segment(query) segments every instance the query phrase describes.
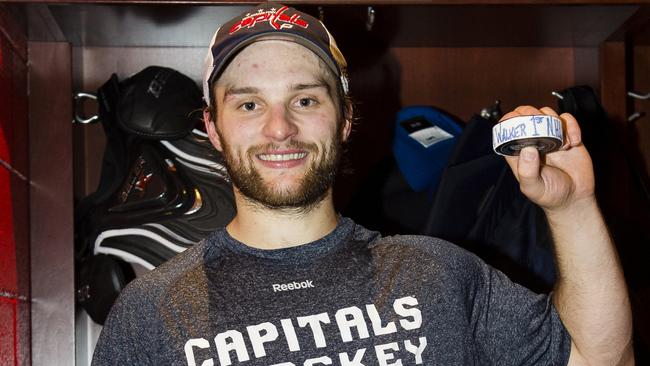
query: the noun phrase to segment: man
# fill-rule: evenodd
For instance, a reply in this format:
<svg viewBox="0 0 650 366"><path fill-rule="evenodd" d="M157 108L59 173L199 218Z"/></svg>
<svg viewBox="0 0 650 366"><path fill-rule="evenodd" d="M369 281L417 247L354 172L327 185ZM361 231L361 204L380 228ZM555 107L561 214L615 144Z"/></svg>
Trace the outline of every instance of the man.
<svg viewBox="0 0 650 366"><path fill-rule="evenodd" d="M200 243L129 285L113 308L100 337L93 360L94 365L319 365L480 365L633 364L630 310L624 280L614 249L594 199L594 184L590 157L580 142L580 130L573 116L562 114L568 138L563 149L541 158L535 148L525 148L520 156L507 159L525 194L545 210L555 239L559 271L558 285L552 296L537 295L513 283L471 254L441 240L424 237L400 236L383 238L336 214L332 199L332 184L342 144L350 135L352 111L346 99L345 61L325 27L313 17L280 5L263 4L223 25L214 36L207 60L204 94L208 107L203 115L211 143L224 154L233 181L238 212L232 222ZM506 115L555 114L552 109L523 106Z"/></svg>

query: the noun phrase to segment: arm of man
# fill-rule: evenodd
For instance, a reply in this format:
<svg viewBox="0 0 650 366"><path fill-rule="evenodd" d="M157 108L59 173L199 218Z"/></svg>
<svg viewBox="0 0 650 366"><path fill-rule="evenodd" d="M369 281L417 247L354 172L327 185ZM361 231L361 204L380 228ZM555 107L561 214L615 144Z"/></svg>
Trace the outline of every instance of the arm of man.
<svg viewBox="0 0 650 366"><path fill-rule="evenodd" d="M561 150L541 157L534 147L524 148L519 156L506 157L523 193L545 211L554 240L558 270L558 278L554 294L554 302L560 316L572 339L569 365L634 365L632 342L632 317L625 281L616 251L595 199L593 167L589 154L581 141L581 133L577 121L568 112L559 116L549 107L538 109L528 106L522 106L505 115L503 119L524 115L534 115L545 114L560 117L565 127L565 143Z"/></svg>
<svg viewBox="0 0 650 366"><path fill-rule="evenodd" d="M94 351L91 366L118 365L139 365L144 366L156 364L148 358L151 353L150 348L156 339L154 334L151 330L153 321L151 319L155 313L146 295L143 295L141 291L134 291L135 285L132 281L122 292L112 308L102 329Z"/></svg>

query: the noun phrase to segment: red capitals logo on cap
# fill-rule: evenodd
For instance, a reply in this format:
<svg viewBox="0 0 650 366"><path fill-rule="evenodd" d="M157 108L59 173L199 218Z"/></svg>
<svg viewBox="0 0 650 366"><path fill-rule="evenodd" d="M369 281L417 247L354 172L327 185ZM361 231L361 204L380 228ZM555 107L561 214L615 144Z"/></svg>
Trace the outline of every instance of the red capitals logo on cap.
<svg viewBox="0 0 650 366"><path fill-rule="evenodd" d="M259 9L255 14L248 14L240 21L234 24L228 34L232 34L244 28L254 28L258 23L269 22L270 26L276 29L293 28L294 25L304 28L309 26L308 22L300 18L300 14L294 14L290 16L285 13L289 6L283 6L282 8L276 11L275 7L265 11L263 9Z"/></svg>

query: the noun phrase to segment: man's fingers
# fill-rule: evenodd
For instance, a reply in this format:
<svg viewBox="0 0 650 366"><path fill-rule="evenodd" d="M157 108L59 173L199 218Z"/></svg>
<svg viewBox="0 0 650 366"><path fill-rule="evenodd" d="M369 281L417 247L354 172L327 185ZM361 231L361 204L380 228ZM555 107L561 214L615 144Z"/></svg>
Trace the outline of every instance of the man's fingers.
<svg viewBox="0 0 650 366"><path fill-rule="evenodd" d="M500 122L511 118L516 117L520 115L521 114L515 111L511 111L504 115L500 120Z"/></svg>
<svg viewBox="0 0 650 366"><path fill-rule="evenodd" d="M575 147L581 144L581 131L579 125L577 121L571 114L567 113L563 113L560 118L564 123L566 136L565 141L566 139L566 145L573 147Z"/></svg>
<svg viewBox="0 0 650 366"><path fill-rule="evenodd" d="M581 145L581 131L578 122L570 113L564 113L559 116L554 109L546 106L539 109L535 107L527 105L523 105L516 108L512 111L506 114L501 118L500 122L514 117L521 116L544 115L549 115L558 118L563 121L564 135L564 141L561 150L566 150L571 147L575 147ZM519 159L514 160L506 158L513 171L517 171L517 167Z"/></svg>
<svg viewBox="0 0 650 366"><path fill-rule="evenodd" d="M561 119L560 117L555 110L549 107L542 107L541 109L540 107L540 111L547 115L548 115ZM561 145L560 150L564 150L568 149L571 145L571 144L568 137L566 135L565 137L562 146Z"/></svg>
<svg viewBox="0 0 650 366"><path fill-rule="evenodd" d="M518 106L514 111L518 112L522 115L537 115L541 114L539 110L539 109L536 108L532 106L526 105L522 106Z"/></svg>
<svg viewBox="0 0 650 366"><path fill-rule="evenodd" d="M545 190L545 186L540 173L540 155L537 149L533 147L526 147L521 150L517 165L517 174L521 190L527 197L533 201L536 201L542 197Z"/></svg>
<svg viewBox="0 0 650 366"><path fill-rule="evenodd" d="M552 178L554 170L550 166L543 169L549 168L543 179L541 157L539 152L534 146L528 146L521 150L519 156L506 156L506 160L512 171L519 182L521 191L525 195L532 201L538 204L549 204L544 202L554 198L556 187L553 186L559 182L562 183L561 180L556 181ZM503 116L502 121L511 118L519 116L546 115L552 116L558 118L562 121L564 132L564 143L563 150L581 145L581 132L577 121L571 114L565 113L558 116L557 112L553 109L549 107L536 108L531 106L521 106ZM555 155L551 153L547 156L547 160L552 157L562 160L568 155L562 154ZM550 182L545 182L546 178ZM546 185L549 184L548 191Z"/></svg>
<svg viewBox="0 0 650 366"><path fill-rule="evenodd" d="M535 202L542 197L545 191L545 186L542 178L541 177L541 162L538 150L534 147L526 147L521 150L519 156L504 156L519 183L521 191L530 199Z"/></svg>
<svg viewBox="0 0 650 366"><path fill-rule="evenodd" d="M540 111L547 115L550 115L556 117L560 118L559 117L556 111L553 109L549 107L544 107L540 108Z"/></svg>
<svg viewBox="0 0 650 366"><path fill-rule="evenodd" d="M519 116L535 115L539 115L543 114L550 115L558 117L557 113L553 109L549 107L544 107L540 109L527 105L523 105L525 106L520 106L516 108L512 111L504 115L501 119L501 121L511 118Z"/></svg>
<svg viewBox="0 0 650 366"><path fill-rule="evenodd" d="M512 111L504 115L500 120L500 122L511 118L519 116L532 115L536 115L540 114L539 110L537 108L530 106L519 106Z"/></svg>

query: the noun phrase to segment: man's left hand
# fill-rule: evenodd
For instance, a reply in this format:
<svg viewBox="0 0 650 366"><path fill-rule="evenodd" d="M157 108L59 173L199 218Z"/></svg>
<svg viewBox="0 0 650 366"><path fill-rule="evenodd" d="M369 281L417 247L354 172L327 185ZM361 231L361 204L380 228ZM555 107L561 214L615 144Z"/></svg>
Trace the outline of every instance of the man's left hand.
<svg viewBox="0 0 650 366"><path fill-rule="evenodd" d="M591 159L581 140L581 132L577 121L571 114L565 113L558 115L552 108L546 107L539 109L529 106L521 106L503 116L502 120L518 116L539 115L550 115L558 118L563 122L564 136L564 143L560 150L540 156L538 150L534 147L527 147L522 149L519 156L507 156L506 159L520 185L521 191L532 201L547 211L560 211L571 207L574 203L587 199L594 199L594 177Z"/></svg>

